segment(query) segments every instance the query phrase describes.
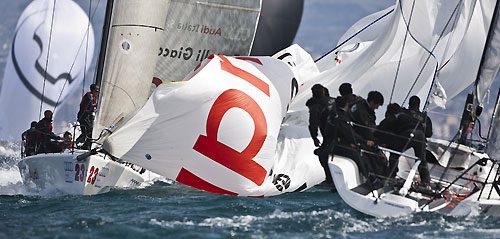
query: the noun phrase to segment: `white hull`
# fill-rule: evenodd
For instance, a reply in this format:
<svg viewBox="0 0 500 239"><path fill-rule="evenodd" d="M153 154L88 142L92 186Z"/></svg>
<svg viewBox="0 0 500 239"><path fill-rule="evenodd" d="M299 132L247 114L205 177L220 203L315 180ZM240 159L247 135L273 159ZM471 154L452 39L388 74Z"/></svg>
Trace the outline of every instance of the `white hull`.
<svg viewBox="0 0 500 239"><path fill-rule="evenodd" d="M90 195L108 192L112 188L133 188L139 186L144 180L140 173L130 167L112 160L99 153L78 161L75 157L87 151L78 151L73 154L71 152L44 154L40 154L27 157L22 160L18 164L24 184L36 190L46 190L50 192L55 191L65 194Z"/></svg>
<svg viewBox="0 0 500 239"><path fill-rule="evenodd" d="M433 200L432 196L410 189L408 194L404 196L400 195L398 187L387 187L373 191L363 184L365 180L359 173L356 163L351 159L336 155L330 158L329 167L338 193L347 204L356 210L368 215L379 217L399 216L424 211L437 212L452 215L467 215L475 211L489 215L500 215L500 197L490 183L485 185L483 190L476 188L472 179L483 182L487 179L489 183L494 181L498 166L494 165L489 178L487 178L493 163L489 160L486 166L476 165L462 178L458 180L437 199ZM414 160L400 156L398 178L406 179L414 162ZM432 182L438 182L445 168L437 164L429 164ZM447 182L451 182L466 170L458 170L449 168L442 179ZM478 153L469 153L469 166L486 155ZM434 141L438 144L447 145L447 141ZM463 152L472 149L464 147ZM446 187L449 183L441 183Z"/></svg>

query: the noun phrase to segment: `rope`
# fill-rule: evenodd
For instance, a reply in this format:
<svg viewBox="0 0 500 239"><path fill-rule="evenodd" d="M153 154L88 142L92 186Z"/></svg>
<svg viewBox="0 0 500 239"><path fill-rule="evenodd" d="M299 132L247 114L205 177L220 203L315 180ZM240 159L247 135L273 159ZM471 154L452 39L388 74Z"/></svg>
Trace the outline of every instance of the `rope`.
<svg viewBox="0 0 500 239"><path fill-rule="evenodd" d="M49 60L51 43L52 33L53 28L55 11L56 3L57 0L54 0L54 2L52 12L51 26L50 27L49 38L47 54L45 68L44 74L44 78L42 90L42 94L39 113L39 118L41 118L43 105L44 98L44 94L47 77L47 72Z"/></svg>
<svg viewBox="0 0 500 239"><path fill-rule="evenodd" d="M413 36L410 30L409 32L410 36L414 39L417 44L421 46L424 50L428 52L429 54L425 62L419 72L415 80L409 90L403 101L403 105L410 95L413 89L426 66L431 56L433 57L436 62L436 64L430 89L427 95L423 110L425 112L429 103L429 99L433 88L435 83L436 77L438 70L439 63L435 56L433 52L442 38L444 33L456 12L458 8L462 2L462 1L458 2L455 8L441 32L439 37L431 50L429 50ZM399 0L402 18L409 31L409 24L406 20L403 13L402 4L401 0Z"/></svg>
<svg viewBox="0 0 500 239"><path fill-rule="evenodd" d="M390 104L392 101L393 95L396 84L396 83L398 76L401 63L401 61L405 47L407 38L409 32L409 28L406 29L404 40L403 43L401 50L400 56L399 58L395 76L391 93L389 101ZM415 4L415 0L414 0L412 6L411 13L410 11L409 23L410 25L413 14L413 12Z"/></svg>
<svg viewBox="0 0 500 239"><path fill-rule="evenodd" d="M99 0L97 4L91 17L90 18L88 23L86 32L81 42L78 50L70 68L69 73L70 75L72 71L78 57L78 53L79 53L85 40L86 40L86 45L85 54L83 75L83 79L82 84L83 84L82 91L82 96L83 98L86 75L87 64L88 46L90 28L91 24L91 20L93 20L93 19L101 0ZM61 90L53 110L55 112L57 106L58 106L66 85L68 81L68 79L66 79ZM89 0L89 16L91 15L92 9L91 11L92 5L92 0Z"/></svg>
<svg viewBox="0 0 500 239"><path fill-rule="evenodd" d="M393 9L392 9L386 13L375 20L357 32L344 41L328 52L313 62L317 62L337 49L342 46L353 38L355 37L366 29L368 28L391 13L395 10Z"/></svg>

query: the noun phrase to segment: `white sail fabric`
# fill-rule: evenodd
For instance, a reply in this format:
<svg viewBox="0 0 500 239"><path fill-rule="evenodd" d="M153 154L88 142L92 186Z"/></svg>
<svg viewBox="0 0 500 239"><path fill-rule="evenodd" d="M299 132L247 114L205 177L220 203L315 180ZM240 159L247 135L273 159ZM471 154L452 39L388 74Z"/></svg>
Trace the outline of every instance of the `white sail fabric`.
<svg viewBox="0 0 500 239"><path fill-rule="evenodd" d="M281 130L281 123L287 111L288 105L305 81L300 76L298 68L314 65L294 62L300 58L300 48L295 47L288 52L282 52L274 57L228 57L216 55L207 59L181 83L162 84L156 90L143 108L129 121L110 136L102 147L115 156L182 183L200 189L215 193L245 196L268 196L295 191L301 191L324 180L325 174L316 156L312 153L315 148L306 127L286 126L287 130Z"/></svg>
<svg viewBox="0 0 500 239"><path fill-rule="evenodd" d="M209 55L214 54L237 56L244 56L249 55L257 27L261 6L261 0L206 0L202 1L192 0L171 0L161 44L157 53L159 61L156 68L155 77L164 82L180 81Z"/></svg>
<svg viewBox="0 0 500 239"><path fill-rule="evenodd" d="M39 121L41 103L43 98L42 112L48 109L52 110L56 104L61 104L74 89L79 88L92 59L94 48L94 34L86 13L74 2L70 0L35 0L24 10L19 19L13 39L0 93L0 139L7 140L20 140L21 133L30 127L30 121Z"/></svg>
<svg viewBox="0 0 500 239"><path fill-rule="evenodd" d="M337 95L338 86L344 82L351 82L355 94L366 97L369 91L376 90L384 95L386 103L390 101L394 103L407 104L409 96L416 95L425 103L434 78L435 69L437 73L434 84L441 83L440 95L447 95L450 99L471 84L475 79L492 15L495 1L491 0L402 0L397 1L393 11L381 20L375 23L335 51L323 58L317 63L321 74L309 84L320 83L327 87L332 95ZM349 29L346 35L341 38L341 42L353 33L363 28L369 23L391 10L387 9L361 20ZM306 94L298 96L299 100L292 105L292 110L305 110L304 103L310 96L310 91ZM377 115L379 120L383 118L384 110L378 110ZM438 93L432 97L439 97ZM439 100L444 103L444 98ZM407 24L409 31L407 35Z"/></svg>
<svg viewBox="0 0 500 239"><path fill-rule="evenodd" d="M169 0L123 0L115 2L112 24L106 58L104 76L101 84L98 114L93 132L93 138L98 138L103 129L112 129L119 126L134 112L144 105L150 94L151 83L157 59L157 50L159 46L168 9Z"/></svg>

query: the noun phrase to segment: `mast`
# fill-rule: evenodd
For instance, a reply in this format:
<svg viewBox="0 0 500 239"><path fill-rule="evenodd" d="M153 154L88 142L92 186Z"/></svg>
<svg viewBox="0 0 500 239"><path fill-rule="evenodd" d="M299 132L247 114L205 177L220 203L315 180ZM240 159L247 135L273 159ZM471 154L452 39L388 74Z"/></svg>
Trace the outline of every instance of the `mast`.
<svg viewBox="0 0 500 239"><path fill-rule="evenodd" d="M494 74L489 77L487 75L483 76L483 72L489 70L486 65L488 61L492 62L491 51L491 44L495 37L498 38L495 34L497 29L498 13L499 1L497 0L495 4L493 15L490 24L480 63L477 73L473 92L474 96L472 100L472 94L469 95L466 104L465 104L460 126L461 135L460 138L460 143L464 143L466 138L468 134L474 126L475 122L477 118L481 113L483 109L482 105L482 101L484 98L484 94L479 89L481 83L483 86L483 88L488 88L495 77L498 67L494 70ZM488 87L484 87L485 84Z"/></svg>
<svg viewBox="0 0 500 239"><path fill-rule="evenodd" d="M114 0L108 0L107 3L105 16L103 28L102 33L101 45L98 62L97 68L97 72L95 81L96 85L100 86L101 84L104 67L105 58L110 29L111 23Z"/></svg>

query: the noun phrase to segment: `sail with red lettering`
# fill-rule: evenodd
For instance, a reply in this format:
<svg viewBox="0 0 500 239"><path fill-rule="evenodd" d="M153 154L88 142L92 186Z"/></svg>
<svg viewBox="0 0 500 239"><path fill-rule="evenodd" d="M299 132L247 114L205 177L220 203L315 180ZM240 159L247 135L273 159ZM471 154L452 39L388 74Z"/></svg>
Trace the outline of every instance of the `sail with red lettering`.
<svg viewBox="0 0 500 239"><path fill-rule="evenodd" d="M129 121L116 131L105 141L103 148L115 156L187 185L203 190L215 193L244 196L269 196L289 192L304 190L324 180L325 174L317 158L313 153L314 147L306 127L286 126L282 124L290 103L306 79L299 74L297 68L312 65L295 63L296 59L309 58L307 62L313 62L309 55L296 46L288 51L281 52L274 57L228 57L220 55L212 55L186 77L184 82L163 84L158 87L143 108Z"/></svg>

